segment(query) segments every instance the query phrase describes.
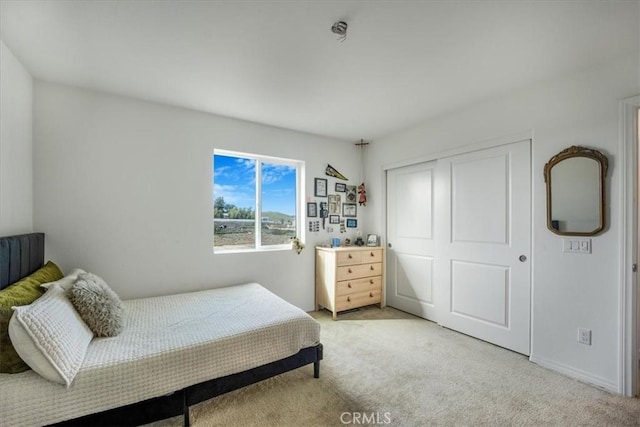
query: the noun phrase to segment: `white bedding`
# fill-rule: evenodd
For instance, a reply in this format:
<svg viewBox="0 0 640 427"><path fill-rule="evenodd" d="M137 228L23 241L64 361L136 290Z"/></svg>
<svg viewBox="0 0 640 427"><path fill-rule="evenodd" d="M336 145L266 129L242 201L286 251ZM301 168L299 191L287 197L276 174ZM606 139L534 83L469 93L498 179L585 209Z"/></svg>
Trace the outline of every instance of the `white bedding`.
<svg viewBox="0 0 640 427"><path fill-rule="evenodd" d="M124 301L125 325L122 334L112 338L94 338L89 347L83 364L70 388L46 380L32 371L16 374L0 374L0 425L43 425L102 411L166 394L208 380L239 372L296 354L299 350L319 343L320 325L303 311L276 296L256 283L218 289L160 297Z"/></svg>

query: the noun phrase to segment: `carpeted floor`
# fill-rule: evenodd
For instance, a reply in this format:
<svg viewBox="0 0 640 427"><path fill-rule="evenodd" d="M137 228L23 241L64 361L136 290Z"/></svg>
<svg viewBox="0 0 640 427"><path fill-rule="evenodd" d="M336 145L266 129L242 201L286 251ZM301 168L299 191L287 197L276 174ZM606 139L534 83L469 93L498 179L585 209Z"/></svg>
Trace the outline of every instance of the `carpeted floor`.
<svg viewBox="0 0 640 427"><path fill-rule="evenodd" d="M528 361L526 357L438 326L432 323L390 308L380 309L372 307L340 315L338 321L333 321L328 311L311 313L322 325L321 340L324 346L324 358L319 379L313 379L312 366L302 368L191 407L190 415L193 426L331 426L352 425L427 426L640 426L640 400L617 396L542 368ZM182 419L178 417L151 424L156 427L181 425Z"/></svg>

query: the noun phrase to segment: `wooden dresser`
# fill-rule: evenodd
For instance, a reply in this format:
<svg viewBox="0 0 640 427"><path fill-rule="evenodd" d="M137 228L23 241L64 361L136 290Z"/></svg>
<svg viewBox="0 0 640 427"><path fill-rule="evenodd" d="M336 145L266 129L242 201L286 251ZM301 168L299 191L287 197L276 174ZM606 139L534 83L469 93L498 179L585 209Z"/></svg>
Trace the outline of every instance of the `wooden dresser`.
<svg viewBox="0 0 640 427"><path fill-rule="evenodd" d="M323 307L333 312L333 320L337 319L337 312L373 304L380 304L381 309L384 305L382 295L383 287L384 247L344 247L334 248L316 247L316 309Z"/></svg>

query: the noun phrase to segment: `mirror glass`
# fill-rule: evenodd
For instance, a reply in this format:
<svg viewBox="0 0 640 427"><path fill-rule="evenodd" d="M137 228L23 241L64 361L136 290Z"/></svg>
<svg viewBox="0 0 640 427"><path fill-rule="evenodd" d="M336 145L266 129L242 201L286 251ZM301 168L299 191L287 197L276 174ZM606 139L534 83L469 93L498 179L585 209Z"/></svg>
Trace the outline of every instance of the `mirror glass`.
<svg viewBox="0 0 640 427"><path fill-rule="evenodd" d="M604 178L606 173L607 161L606 157L598 151L579 147L572 147L554 156L545 167L545 179L547 183L547 200L548 228L556 234L567 235L594 235L603 230L605 225L604 192Z"/></svg>

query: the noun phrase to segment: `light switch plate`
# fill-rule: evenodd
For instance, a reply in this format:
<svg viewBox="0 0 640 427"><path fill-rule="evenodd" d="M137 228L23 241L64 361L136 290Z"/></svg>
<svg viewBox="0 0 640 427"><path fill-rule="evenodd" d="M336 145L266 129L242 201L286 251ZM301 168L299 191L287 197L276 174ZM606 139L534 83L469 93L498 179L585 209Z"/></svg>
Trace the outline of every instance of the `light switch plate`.
<svg viewBox="0 0 640 427"><path fill-rule="evenodd" d="M591 254L591 238L582 238L573 237L569 238L563 238L563 253L568 253Z"/></svg>

